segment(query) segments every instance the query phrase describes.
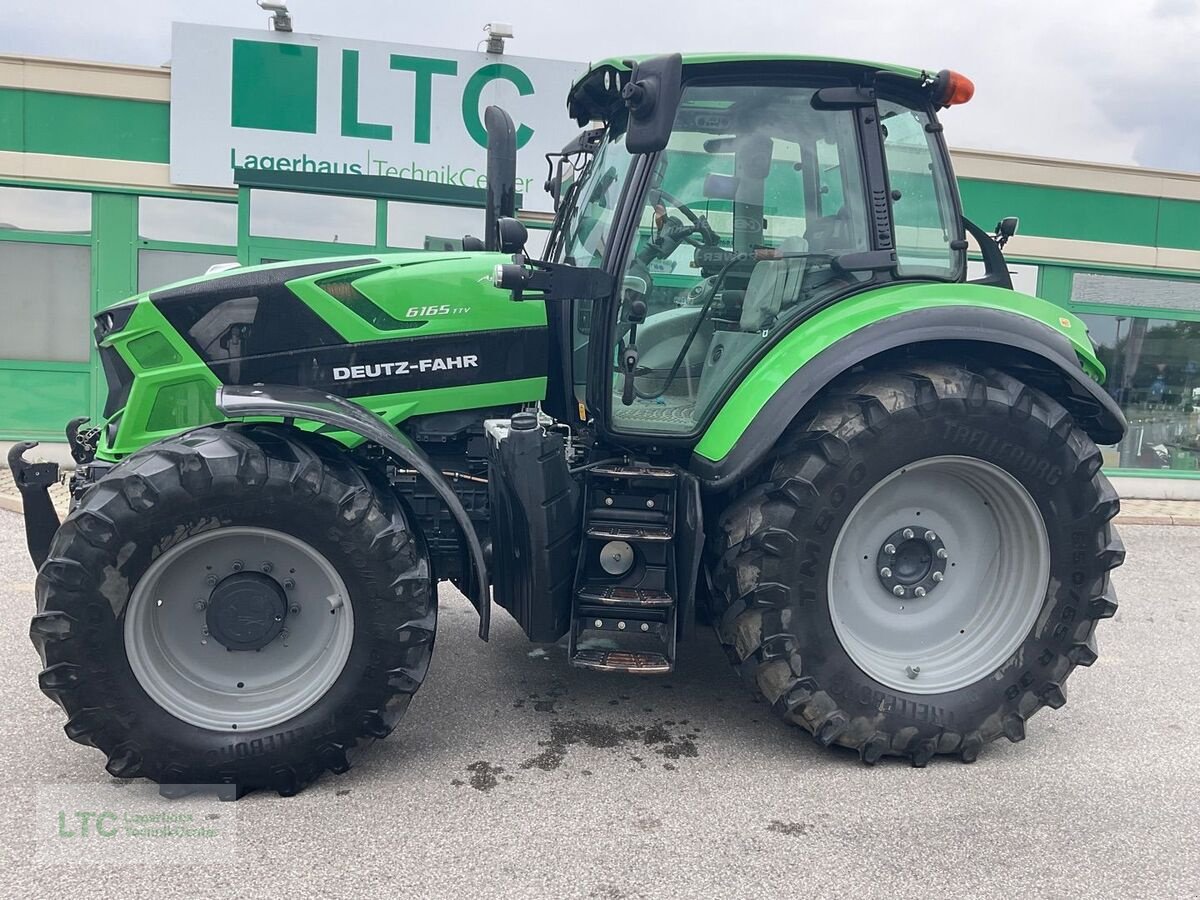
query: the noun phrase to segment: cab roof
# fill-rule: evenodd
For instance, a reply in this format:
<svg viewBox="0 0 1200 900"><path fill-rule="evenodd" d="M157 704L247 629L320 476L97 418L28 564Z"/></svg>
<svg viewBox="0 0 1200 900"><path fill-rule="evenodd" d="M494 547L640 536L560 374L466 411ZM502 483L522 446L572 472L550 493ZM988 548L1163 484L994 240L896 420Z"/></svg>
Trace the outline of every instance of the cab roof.
<svg viewBox="0 0 1200 900"><path fill-rule="evenodd" d="M728 53L682 53L683 66L756 62L838 64L877 71L885 71L901 76L919 80L926 76L927 70L871 61L832 57L796 54L741 53L732 52ZM620 72L630 72L629 62L640 62L653 58L653 53L629 57L612 57L591 63L586 71L576 78L572 86L572 91L594 72L605 68Z"/></svg>
<svg viewBox="0 0 1200 900"><path fill-rule="evenodd" d="M859 73L882 72L897 78L911 80L922 87L931 81L933 73L927 70L869 61L809 55L753 53L682 53L685 78L689 68L729 65L736 66L760 64L770 66L778 71L779 66L806 66L831 74L853 77ZM593 63L573 83L567 97L569 114L581 125L595 118L606 118L605 112L619 101L619 85L631 70L631 63L640 63L654 57L653 53L640 56L604 59Z"/></svg>

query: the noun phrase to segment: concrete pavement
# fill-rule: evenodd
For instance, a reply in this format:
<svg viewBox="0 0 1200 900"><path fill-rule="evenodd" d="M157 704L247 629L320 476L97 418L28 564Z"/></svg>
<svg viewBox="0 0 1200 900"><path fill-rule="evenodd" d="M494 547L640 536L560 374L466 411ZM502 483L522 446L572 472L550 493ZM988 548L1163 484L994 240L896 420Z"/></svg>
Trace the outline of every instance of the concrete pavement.
<svg viewBox="0 0 1200 900"><path fill-rule="evenodd" d="M294 799L256 793L237 803L237 856L217 865L157 868L96 863L82 850L74 864L52 868L33 864L34 795L38 784L77 783L115 786L96 751L69 742L62 733L63 713L37 690L38 659L26 635L34 578L15 515L0 512L0 739L4 761L0 793L9 816L0 843L4 896L41 898L103 891L124 898L184 896L653 897L781 897L1013 896L1194 897L1200 884L1200 721L1200 579L1194 574L1200 535L1194 528L1125 527L1128 563L1116 573L1121 610L1099 630L1100 660L1070 678L1068 706L1034 716L1023 744L992 744L973 766L938 758L924 771L893 760L868 769L850 753L828 753L749 698L707 632L682 650L679 672L667 679L609 676L566 668L562 647L530 645L499 609L489 645L476 640L474 613L462 597L445 589L437 647L429 677L393 738L370 747L347 776L325 778Z"/></svg>

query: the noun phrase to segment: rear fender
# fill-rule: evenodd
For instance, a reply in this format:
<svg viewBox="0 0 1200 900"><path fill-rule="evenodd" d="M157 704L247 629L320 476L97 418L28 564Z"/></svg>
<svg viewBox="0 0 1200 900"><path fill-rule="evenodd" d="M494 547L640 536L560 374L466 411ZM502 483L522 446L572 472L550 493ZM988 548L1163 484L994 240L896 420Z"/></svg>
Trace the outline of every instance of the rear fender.
<svg viewBox="0 0 1200 900"><path fill-rule="evenodd" d="M271 385L225 386L216 391L216 405L227 417L234 418L265 416L307 420L350 432L376 444L400 459L427 481L445 504L461 530L471 562L474 578L475 596L471 598L480 615L480 638L487 640L490 622L489 580L483 548L466 511L450 484L419 447L409 441L394 427L368 410L340 397L306 387Z"/></svg>
<svg viewBox="0 0 1200 900"><path fill-rule="evenodd" d="M707 491L727 489L762 460L793 419L836 377L880 354L905 348L925 349L933 356L967 353L1018 374L1033 369L1054 385L1042 386L1073 413L1096 444L1114 444L1123 437L1128 424L1116 402L1084 368L1081 359L1102 379L1104 370L1087 343L1085 325L1065 311L1037 299L994 288L975 289L1005 295L1018 302L1008 309L979 305L935 303L922 307L905 309L860 327L851 327L827 341L819 341L815 331L810 341L802 341L809 327L805 323L778 343L733 391L694 450L690 465ZM1044 308L1048 307L1059 320L1060 331L1045 321ZM1029 305L1044 315L1033 316L1016 304ZM785 349L790 338L802 339ZM971 286L945 285L960 290ZM1078 332L1069 338L1064 330Z"/></svg>

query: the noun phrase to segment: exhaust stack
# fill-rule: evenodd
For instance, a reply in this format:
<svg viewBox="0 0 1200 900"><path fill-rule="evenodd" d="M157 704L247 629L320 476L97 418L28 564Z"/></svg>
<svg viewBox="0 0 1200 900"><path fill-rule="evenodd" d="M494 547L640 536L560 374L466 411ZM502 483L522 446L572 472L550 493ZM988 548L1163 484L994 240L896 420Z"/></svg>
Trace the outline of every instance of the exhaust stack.
<svg viewBox="0 0 1200 900"><path fill-rule="evenodd" d="M515 212L516 154L515 126L509 114L500 107L492 105L485 108L484 121L488 141L487 152L487 194L485 214L485 248L490 251L499 250L499 241L496 229L496 221L502 217L513 217Z"/></svg>

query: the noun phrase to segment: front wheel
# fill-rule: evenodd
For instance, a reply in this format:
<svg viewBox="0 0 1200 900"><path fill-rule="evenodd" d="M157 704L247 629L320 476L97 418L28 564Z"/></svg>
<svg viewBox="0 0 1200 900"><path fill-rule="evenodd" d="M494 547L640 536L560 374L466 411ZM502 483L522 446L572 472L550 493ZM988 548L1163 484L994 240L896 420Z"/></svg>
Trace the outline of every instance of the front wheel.
<svg viewBox="0 0 1200 900"><path fill-rule="evenodd" d="M718 632L735 662L786 720L807 728L821 744L852 747L869 763L891 753L923 766L935 753L954 753L969 762L994 738L1024 739L1026 719L1043 706L1059 707L1066 701L1065 680L1075 667L1096 660L1095 623L1117 609L1109 575L1125 554L1109 523L1118 510L1118 498L1100 470L1100 452L1062 407L1044 393L996 371L925 361L897 370L852 376L827 393L812 418L787 434L756 482L726 508L710 561Z"/></svg>
<svg viewBox="0 0 1200 900"><path fill-rule="evenodd" d="M105 752L109 773L122 777L144 776L165 785L229 784L239 792L264 787L292 795L325 771L345 772L354 746L392 731L424 676L431 657L436 618L436 599L423 546L389 487L358 466L333 441L275 425L232 425L189 432L148 447L116 466L85 494L59 530L37 580L38 611L30 632L45 665L39 684L67 713L67 736Z"/></svg>

